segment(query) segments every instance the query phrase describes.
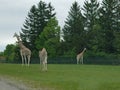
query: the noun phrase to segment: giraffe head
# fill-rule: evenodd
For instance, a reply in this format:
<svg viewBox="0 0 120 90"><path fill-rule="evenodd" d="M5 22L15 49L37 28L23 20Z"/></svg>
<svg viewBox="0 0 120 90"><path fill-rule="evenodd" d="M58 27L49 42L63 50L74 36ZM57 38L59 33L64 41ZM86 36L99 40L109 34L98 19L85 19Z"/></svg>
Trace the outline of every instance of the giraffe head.
<svg viewBox="0 0 120 90"><path fill-rule="evenodd" d="M83 51L86 51L86 49L85 47Z"/></svg>
<svg viewBox="0 0 120 90"><path fill-rule="evenodd" d="M15 32L13 36L14 37L16 37L18 41L18 42L22 40L19 39L21 39L19 35Z"/></svg>

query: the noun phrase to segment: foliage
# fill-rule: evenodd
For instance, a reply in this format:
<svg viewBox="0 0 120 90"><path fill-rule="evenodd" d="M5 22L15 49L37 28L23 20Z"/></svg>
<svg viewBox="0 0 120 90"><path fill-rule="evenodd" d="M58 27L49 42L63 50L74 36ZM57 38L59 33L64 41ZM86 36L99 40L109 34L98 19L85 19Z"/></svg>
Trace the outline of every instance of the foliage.
<svg viewBox="0 0 120 90"><path fill-rule="evenodd" d="M0 52L0 56L4 56L4 52Z"/></svg>
<svg viewBox="0 0 120 90"><path fill-rule="evenodd" d="M46 27L45 27L43 31L39 36L39 37L36 41L36 48L41 49L44 47L46 48L50 57L52 56L52 57L56 55L57 55L58 52L57 51L60 45L60 26L58 26L58 20L57 22L56 18L51 18L48 22Z"/></svg>
<svg viewBox="0 0 120 90"><path fill-rule="evenodd" d="M76 56L76 52L75 54L76 51L75 48L72 49L64 53L65 55L63 56L68 57L72 57Z"/></svg>
<svg viewBox="0 0 120 90"><path fill-rule="evenodd" d="M116 38L114 42L114 46L116 49L116 53L120 53L120 32L119 31L115 33L113 34L115 34L115 38Z"/></svg>
<svg viewBox="0 0 120 90"><path fill-rule="evenodd" d="M15 45L11 44L8 44L6 47L5 52L4 50L4 54L5 56L7 61L9 62L13 62L15 58Z"/></svg>

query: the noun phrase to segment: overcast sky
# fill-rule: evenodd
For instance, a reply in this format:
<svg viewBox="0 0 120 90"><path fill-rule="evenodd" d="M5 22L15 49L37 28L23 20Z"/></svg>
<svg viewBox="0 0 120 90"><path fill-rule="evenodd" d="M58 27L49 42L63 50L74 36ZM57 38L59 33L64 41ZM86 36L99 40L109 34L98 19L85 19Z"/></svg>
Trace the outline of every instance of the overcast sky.
<svg viewBox="0 0 120 90"><path fill-rule="evenodd" d="M28 12L30 9L32 5L37 5L40 0L0 0L0 51L3 51L5 48L7 44L14 44L16 42L16 38L13 38L13 35L16 31L17 33L21 31L21 28L24 22ZM62 26L64 25L64 22L68 14L68 10L69 11L71 6L74 1L77 1L80 5L82 7L85 0L42 0L45 1L47 3L51 2L52 6L55 8L56 16L59 22L59 25Z"/></svg>

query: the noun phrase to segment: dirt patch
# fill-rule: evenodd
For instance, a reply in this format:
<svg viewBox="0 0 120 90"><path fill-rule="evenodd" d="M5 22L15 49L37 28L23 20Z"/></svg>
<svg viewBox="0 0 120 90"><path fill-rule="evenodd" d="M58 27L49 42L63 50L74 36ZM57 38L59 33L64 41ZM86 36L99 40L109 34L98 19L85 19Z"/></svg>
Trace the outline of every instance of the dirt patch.
<svg viewBox="0 0 120 90"><path fill-rule="evenodd" d="M26 85L21 81L15 80L12 78L13 79L6 77L4 77L0 76L0 90L56 90L53 88L39 88L41 87L37 88L34 88L30 87L27 85Z"/></svg>
<svg viewBox="0 0 120 90"><path fill-rule="evenodd" d="M11 79L0 77L0 90L36 90L31 88L30 88L19 82L10 80Z"/></svg>

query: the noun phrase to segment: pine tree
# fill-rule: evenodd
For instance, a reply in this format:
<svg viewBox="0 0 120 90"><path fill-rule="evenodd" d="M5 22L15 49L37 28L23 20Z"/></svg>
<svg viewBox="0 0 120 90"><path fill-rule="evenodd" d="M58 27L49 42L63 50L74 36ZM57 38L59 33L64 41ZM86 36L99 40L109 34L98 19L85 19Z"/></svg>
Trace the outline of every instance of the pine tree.
<svg viewBox="0 0 120 90"><path fill-rule="evenodd" d="M45 2L41 1L40 1L37 6L33 5L29 12L24 24L23 25L21 35L22 40L25 45L33 51L33 50L37 50L36 45L35 47L35 42L37 38L38 38L41 33L41 31L42 33L45 26L46 26L48 21L53 17L55 16L54 8L51 6L51 3L46 4Z"/></svg>
<svg viewBox="0 0 120 90"><path fill-rule="evenodd" d="M80 7L76 1L75 1L72 5L69 12L68 12L69 14L67 18L66 19L65 24L63 28L63 34L64 42L65 46L64 44L65 50L65 52L72 52L68 50L71 50L75 49L74 51L78 53L80 50L81 49L86 46L83 45L85 45L84 36L84 32L83 21L83 17L81 13Z"/></svg>
<svg viewBox="0 0 120 90"><path fill-rule="evenodd" d="M33 32L37 31L34 29L38 27L36 27L37 15L37 9L35 5L33 5L28 13L28 16L27 16L25 21L21 30L23 31L19 33L21 34L20 35L22 40L27 47L31 48L31 40L30 38L31 34L30 36L31 32L35 31Z"/></svg>
<svg viewBox="0 0 120 90"><path fill-rule="evenodd" d="M102 29L101 29L103 33L103 47L102 48L105 52L110 53L114 53L116 51L114 45L115 37L114 33L116 30L116 19L117 11L116 13L117 7L117 0L103 0L101 9L100 10L100 23L102 27Z"/></svg>
<svg viewBox="0 0 120 90"><path fill-rule="evenodd" d="M120 32L120 0L116 0L116 3L115 8L116 6L115 13L116 13L115 16L115 26L114 26L116 31Z"/></svg>
<svg viewBox="0 0 120 90"><path fill-rule="evenodd" d="M97 0L88 0L90 1L86 0L84 3L82 10L84 11L83 14L85 23L84 21L84 28L86 32L86 36L87 48L91 50L95 50L96 51L97 50L97 46L96 46L98 42L98 36L97 38L98 34L98 31L99 27L98 29L99 24L98 23L98 17L99 19L98 15L99 16L98 12L99 8L99 2L98 4Z"/></svg>
<svg viewBox="0 0 120 90"><path fill-rule="evenodd" d="M120 54L120 38L119 40L120 36L120 1L118 0L117 1L116 9L115 13L116 11L115 20L115 25L114 26L115 30L114 28L115 32L114 30L115 34L114 33L115 37L114 46L118 54L119 52Z"/></svg>

